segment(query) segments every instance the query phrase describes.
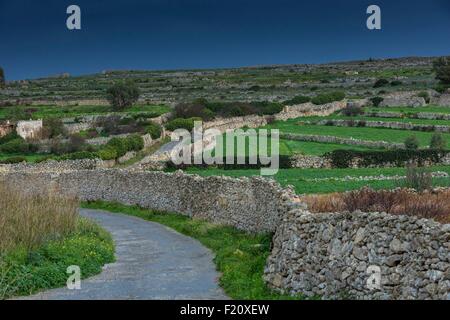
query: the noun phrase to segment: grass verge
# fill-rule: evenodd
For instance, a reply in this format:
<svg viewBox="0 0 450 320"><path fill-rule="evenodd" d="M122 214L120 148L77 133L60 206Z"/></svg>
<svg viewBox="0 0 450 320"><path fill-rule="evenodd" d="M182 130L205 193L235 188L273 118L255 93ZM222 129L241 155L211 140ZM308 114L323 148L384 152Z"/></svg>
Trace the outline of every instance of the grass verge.
<svg viewBox="0 0 450 320"><path fill-rule="evenodd" d="M102 202L92 202L88 203L82 203L82 207L86 208L106 210L112 212L119 212L162 224L167 226L183 234L198 240L205 246L212 250L215 255L214 261L218 271L222 273L219 283L229 297L236 299L301 299L302 297L293 297L272 292L266 286L262 277L266 260L270 252L271 240L272 236L268 234L252 234L240 231L232 227L212 224L202 220L194 219L177 214L162 213L140 208L136 206L128 206L116 203Z"/></svg>
<svg viewBox="0 0 450 320"><path fill-rule="evenodd" d="M68 277L67 266L76 265L80 267L82 279L101 272L103 265L114 261L114 245L110 234L94 223L84 218L79 218L76 223L75 231L61 239L49 240L36 249L30 250L23 246L19 246L2 254L0 258L0 299L5 299L14 296L23 296L32 294L40 290L61 287L65 286Z"/></svg>

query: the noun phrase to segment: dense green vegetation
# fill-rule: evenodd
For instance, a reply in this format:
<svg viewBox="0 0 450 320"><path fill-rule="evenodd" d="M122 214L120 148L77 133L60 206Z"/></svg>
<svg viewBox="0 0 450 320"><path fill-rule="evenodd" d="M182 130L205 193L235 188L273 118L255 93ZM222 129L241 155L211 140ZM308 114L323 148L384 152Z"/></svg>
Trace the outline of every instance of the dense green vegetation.
<svg viewBox="0 0 450 320"><path fill-rule="evenodd" d="M165 225L183 234L198 240L205 246L212 250L215 255L214 261L218 271L222 273L219 282L227 295L234 299L297 299L302 298L278 294L270 291L264 283L262 276L266 260L270 252L271 234L252 234L240 231L232 227L215 225L202 220L192 219L182 215L158 212L133 206L127 206L116 203L94 202L83 204L85 208L101 209L113 212L120 212Z"/></svg>
<svg viewBox="0 0 450 320"><path fill-rule="evenodd" d="M433 68L436 73L436 79L440 80L441 83L445 85L450 85L450 57L441 57L437 59L436 59L433 64Z"/></svg>
<svg viewBox="0 0 450 320"><path fill-rule="evenodd" d="M417 149L417 142L413 136L405 142L406 149L394 150L368 151L342 150L335 150L326 155L331 161L334 168L346 168L351 167L355 159L358 159L362 167L383 166L393 164L399 167L403 166L406 163L414 162L421 166L425 165L427 163L440 163L441 159L445 157L450 151L447 151L435 149Z"/></svg>

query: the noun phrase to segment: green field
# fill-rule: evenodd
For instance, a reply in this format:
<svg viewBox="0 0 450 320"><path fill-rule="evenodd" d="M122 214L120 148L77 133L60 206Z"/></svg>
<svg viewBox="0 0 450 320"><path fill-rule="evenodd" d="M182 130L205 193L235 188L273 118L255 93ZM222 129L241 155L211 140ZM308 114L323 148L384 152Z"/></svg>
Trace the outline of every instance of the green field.
<svg viewBox="0 0 450 320"><path fill-rule="evenodd" d="M290 156L297 153L308 155L312 155L319 156L332 151L335 150L349 149L361 151L374 150L378 150L374 148L369 148L356 146L352 146L339 144L333 144L313 142L305 142L292 140L280 139L279 144L279 154L282 155ZM245 150L247 156L249 153L249 142L247 138L245 141ZM270 156L272 149L270 143L268 143L269 154ZM224 137L224 154L226 154L226 147L225 143L226 139ZM237 147L235 144L235 154L237 154Z"/></svg>
<svg viewBox="0 0 450 320"><path fill-rule="evenodd" d="M369 108L365 111L370 112L399 112L407 114L414 113L424 112L433 113L440 113L449 114L450 112L450 107L445 107L433 106L429 105L431 106L417 107L375 107Z"/></svg>
<svg viewBox="0 0 450 320"><path fill-rule="evenodd" d="M440 120L424 119L402 118L394 118L396 117L388 118L377 117L363 116L345 116L336 114L338 115L332 115L324 117L307 117L301 118L300 122L303 121L309 121L334 120L358 120L371 121L394 122L398 122L415 124L434 125L443 125L450 126L450 120Z"/></svg>
<svg viewBox="0 0 450 320"><path fill-rule="evenodd" d="M341 127L301 124L302 118L284 121L285 122L279 121L265 127L269 129L279 129L281 133L287 133L313 135L323 135L374 141L382 141L398 143L403 143L407 137L415 135L419 141L420 147L425 147L429 145L433 132L426 132L402 130L378 128L354 127ZM446 139L448 147L450 148L450 134L446 133L442 136Z"/></svg>
<svg viewBox="0 0 450 320"><path fill-rule="evenodd" d="M365 186L369 186L378 189L390 189L401 186L401 181L390 180L358 181L337 181L332 179L343 178L347 176L355 177L366 176L394 176L396 175L403 176L407 173L405 168L371 168L349 169L297 169L282 169L272 178L279 182L282 186L293 185L298 194L313 193L321 193L340 192L350 190L355 190ZM211 168L211 169L202 170L194 168L190 168L186 172L207 176L224 175L233 177L252 176L260 176L260 170L228 170ZM433 182L438 186L450 186L450 178L435 178ZM441 171L450 174L450 166L435 166L427 169L431 172ZM330 179L325 181L311 181L311 179L323 179L325 178Z"/></svg>
<svg viewBox="0 0 450 320"><path fill-rule="evenodd" d="M46 157L48 155L42 154L8 154L0 153L0 161L10 158L15 157L21 157L25 158L27 162L35 162Z"/></svg>

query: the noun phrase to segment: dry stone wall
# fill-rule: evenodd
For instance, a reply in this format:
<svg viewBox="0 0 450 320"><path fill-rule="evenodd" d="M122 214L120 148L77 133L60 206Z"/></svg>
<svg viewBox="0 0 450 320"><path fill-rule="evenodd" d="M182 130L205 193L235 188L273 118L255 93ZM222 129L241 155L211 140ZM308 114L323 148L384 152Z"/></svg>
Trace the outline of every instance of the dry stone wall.
<svg viewBox="0 0 450 320"><path fill-rule="evenodd" d="M421 107L426 105L426 100L422 97L418 97L418 92L395 92L385 95L383 98L385 99L381 102L380 106L385 107L391 107L389 106L396 107Z"/></svg>
<svg viewBox="0 0 450 320"><path fill-rule="evenodd" d="M214 223L230 225L242 230L253 232L273 232L279 224L279 217L285 209L284 200L294 197L291 189L282 189L276 181L264 179L259 177L235 179L227 177L203 177L178 173L172 173L111 169L100 169L96 170L71 170L38 172L34 171L13 171L0 172L0 184L9 180L14 182L14 186L22 190L32 193L40 192L45 185L55 192L62 194L74 195L85 201L99 200L114 201L169 212L176 212L196 218L205 219Z"/></svg>
<svg viewBox="0 0 450 320"><path fill-rule="evenodd" d="M257 128L266 125L271 120L280 120L282 121L299 117L314 116L326 116L331 114L346 107L347 103L346 101L339 101L321 105L315 105L311 103L307 103L291 106L286 106L281 112L271 116L265 116L253 115L238 117L224 118L220 118L207 122L203 124L203 129L214 128L224 132L229 129L237 129L245 127L252 128Z"/></svg>
<svg viewBox="0 0 450 320"><path fill-rule="evenodd" d="M344 109L348 104L359 103L354 101L350 102L344 101L338 101L322 105L316 105L310 102L302 104L290 106L286 106L283 111L275 115L275 120L284 120L293 119L298 117L317 116L327 116L339 110Z"/></svg>
<svg viewBox="0 0 450 320"><path fill-rule="evenodd" d="M276 290L294 294L318 295L324 298L391 299L449 299L450 267L449 255L450 243L450 225L442 225L429 220L405 216L396 216L380 213L352 213L310 214L290 187L283 189L276 181L256 177L236 179L228 177L202 177L195 175L187 175L180 172L170 173L112 169L80 170L68 167L62 168L51 167L38 171L15 167L6 171L0 168L0 183L13 181L15 187L30 193L38 193L48 188L55 193L78 196L82 200L97 200L114 201L163 211L174 212L220 224L230 225L249 232L275 232L273 248L265 269L265 279L269 286ZM370 266L380 266L381 278L379 289L369 289L366 284L370 276L367 271Z"/></svg>
<svg viewBox="0 0 450 320"><path fill-rule="evenodd" d="M383 213L350 213L312 214L304 210L295 209L286 214L274 237L274 247L268 260L265 272L265 279L270 287L278 291L294 294L298 293L330 299L450 299L450 224L443 225L433 221L409 216L395 216ZM372 272L378 272L379 278L374 278Z"/></svg>

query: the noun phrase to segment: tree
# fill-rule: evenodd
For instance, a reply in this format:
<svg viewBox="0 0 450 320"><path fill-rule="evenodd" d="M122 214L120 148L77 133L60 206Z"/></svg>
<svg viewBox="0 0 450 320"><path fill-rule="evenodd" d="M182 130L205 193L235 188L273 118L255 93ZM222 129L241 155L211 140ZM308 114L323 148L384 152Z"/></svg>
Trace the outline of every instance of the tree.
<svg viewBox="0 0 450 320"><path fill-rule="evenodd" d="M107 98L108 100L115 110L120 111L124 109L133 105L138 99L140 94L139 89L134 83L131 82L127 83L119 83L114 85L107 90Z"/></svg>
<svg viewBox="0 0 450 320"><path fill-rule="evenodd" d="M446 149L446 146L447 144L443 136L439 133L435 133L432 137L430 143L430 149L442 150Z"/></svg>
<svg viewBox="0 0 450 320"><path fill-rule="evenodd" d="M412 135L405 139L404 145L405 143L405 148L409 150L417 150L419 147L419 142L416 136L414 135Z"/></svg>
<svg viewBox="0 0 450 320"><path fill-rule="evenodd" d="M62 137L67 136L67 131L61 119L54 118L50 118L48 119L44 119L43 128L43 136L47 138L54 138L64 136Z"/></svg>
<svg viewBox="0 0 450 320"><path fill-rule="evenodd" d="M440 80L443 84L450 84L450 57L443 57L439 58L433 62L433 68L436 74L436 79Z"/></svg>
<svg viewBox="0 0 450 320"><path fill-rule="evenodd" d="M0 88L4 87L5 83L5 78L4 71L0 66Z"/></svg>

